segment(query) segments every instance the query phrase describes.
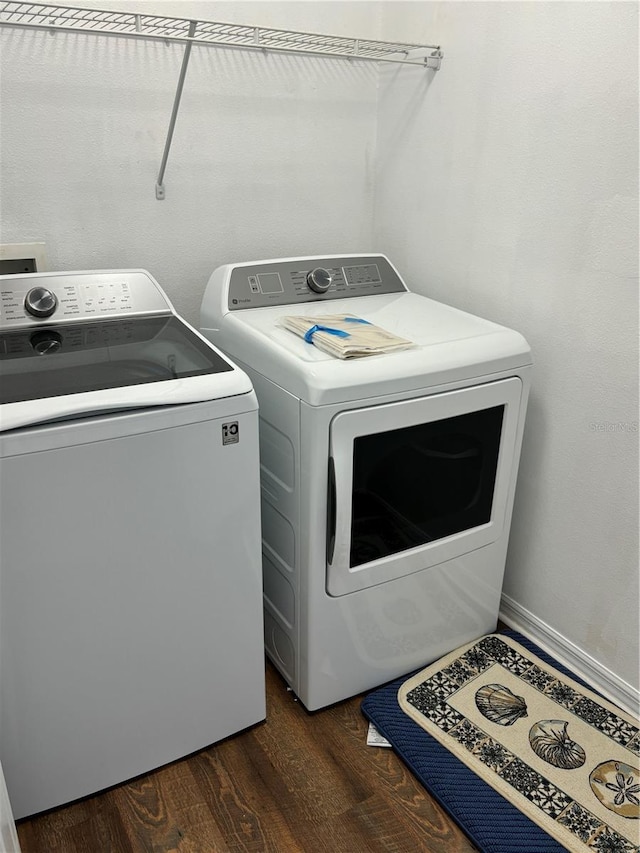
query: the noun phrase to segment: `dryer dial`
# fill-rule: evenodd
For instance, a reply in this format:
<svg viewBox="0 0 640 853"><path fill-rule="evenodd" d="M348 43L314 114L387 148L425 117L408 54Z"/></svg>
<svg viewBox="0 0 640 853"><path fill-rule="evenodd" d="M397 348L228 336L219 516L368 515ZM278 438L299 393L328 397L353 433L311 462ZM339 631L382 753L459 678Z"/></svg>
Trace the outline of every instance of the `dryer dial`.
<svg viewBox="0 0 640 853"><path fill-rule="evenodd" d="M306 278L308 287L313 291L317 293L325 293L329 288L332 282L333 278L332 274L325 268L318 267L313 269L308 273Z"/></svg>
<svg viewBox="0 0 640 853"><path fill-rule="evenodd" d="M35 317L44 318L51 316L56 310L58 303L56 295L51 291L43 287L34 287L27 292L24 303L25 309L28 313Z"/></svg>

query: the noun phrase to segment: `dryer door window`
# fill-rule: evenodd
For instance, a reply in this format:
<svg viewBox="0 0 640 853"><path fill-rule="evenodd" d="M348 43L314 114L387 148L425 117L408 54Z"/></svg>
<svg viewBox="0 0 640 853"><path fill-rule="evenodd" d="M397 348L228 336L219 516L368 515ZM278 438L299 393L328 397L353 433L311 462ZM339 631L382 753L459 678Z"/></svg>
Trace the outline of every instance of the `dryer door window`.
<svg viewBox="0 0 640 853"><path fill-rule="evenodd" d="M340 595L390 580L456 557L497 540L503 528L509 494L517 466L514 459L519 406L522 386L519 379L514 378L490 384L398 403L341 413L332 421L327 563L327 591L332 595Z"/></svg>
<svg viewBox="0 0 640 853"><path fill-rule="evenodd" d="M503 405L479 411L380 433L353 438L352 518L350 552L350 568L393 554L435 541L490 522L504 409Z"/></svg>

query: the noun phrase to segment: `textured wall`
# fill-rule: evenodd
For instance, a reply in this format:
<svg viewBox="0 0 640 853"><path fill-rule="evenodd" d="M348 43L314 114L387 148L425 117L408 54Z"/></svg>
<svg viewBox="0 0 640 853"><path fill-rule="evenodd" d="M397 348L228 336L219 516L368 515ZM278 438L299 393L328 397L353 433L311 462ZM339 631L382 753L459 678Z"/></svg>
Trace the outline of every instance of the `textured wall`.
<svg viewBox="0 0 640 853"><path fill-rule="evenodd" d="M144 267L159 279L180 312L197 325L201 296L211 271L220 263L299 254L366 251L371 248L377 74L376 65L194 47L165 178L166 201L155 200L155 185L183 52L181 45L71 34L2 29L0 188L3 242L46 241L52 269ZM377 22L376 4L297 3L159 2L94 2L92 6L128 9L319 31L374 36Z"/></svg>
<svg viewBox="0 0 640 853"><path fill-rule="evenodd" d="M415 3L397 3L382 18L384 36L431 38L442 42L446 54L441 71L431 77L412 70L385 70L381 93L376 182L375 244L390 254L416 290L518 329L529 339L535 357L535 374L522 460L504 591L519 605L629 684L638 686L638 6L626 3Z"/></svg>

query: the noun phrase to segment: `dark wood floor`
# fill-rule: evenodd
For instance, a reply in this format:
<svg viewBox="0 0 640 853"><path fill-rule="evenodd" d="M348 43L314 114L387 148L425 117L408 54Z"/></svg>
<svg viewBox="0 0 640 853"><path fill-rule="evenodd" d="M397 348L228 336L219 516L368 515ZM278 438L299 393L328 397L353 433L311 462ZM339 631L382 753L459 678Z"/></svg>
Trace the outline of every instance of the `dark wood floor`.
<svg viewBox="0 0 640 853"><path fill-rule="evenodd" d="M294 698L270 663L267 667L267 721L195 755L129 783L70 806L19 823L18 831L23 853L241 853L285 853L301 851L312 853L361 853L368 851L392 851L396 853L470 853L476 849L412 776L391 749L366 747L367 722L360 712L360 697L310 715Z"/></svg>

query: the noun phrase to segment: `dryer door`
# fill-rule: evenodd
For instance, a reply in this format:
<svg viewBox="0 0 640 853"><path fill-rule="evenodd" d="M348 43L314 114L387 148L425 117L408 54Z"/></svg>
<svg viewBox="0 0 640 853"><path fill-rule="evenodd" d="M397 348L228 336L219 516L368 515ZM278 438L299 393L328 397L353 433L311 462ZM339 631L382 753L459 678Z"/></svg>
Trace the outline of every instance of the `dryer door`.
<svg viewBox="0 0 640 853"><path fill-rule="evenodd" d="M496 541L501 536L513 497L517 468L516 451L522 384L516 377L492 383L416 399L340 413L331 421L327 547L327 593L339 596L385 582L450 560Z"/></svg>

